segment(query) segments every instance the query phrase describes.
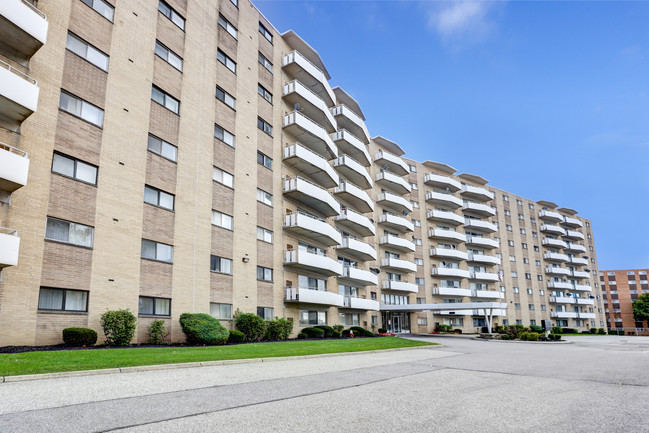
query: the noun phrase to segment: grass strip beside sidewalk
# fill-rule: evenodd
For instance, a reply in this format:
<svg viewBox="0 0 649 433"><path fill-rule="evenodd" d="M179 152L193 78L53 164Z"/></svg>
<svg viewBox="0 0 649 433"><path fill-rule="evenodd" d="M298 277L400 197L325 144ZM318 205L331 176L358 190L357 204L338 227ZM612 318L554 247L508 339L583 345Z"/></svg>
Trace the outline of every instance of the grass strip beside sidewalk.
<svg viewBox="0 0 649 433"><path fill-rule="evenodd" d="M94 350L74 350L31 352L12 354L0 354L0 376L7 376L115 368L138 366L208 361L246 359L312 355L317 354L355 352L434 345L433 343L410 340L394 337L366 338L334 340L296 340L281 342L258 343L224 346L144 348L133 348Z"/></svg>

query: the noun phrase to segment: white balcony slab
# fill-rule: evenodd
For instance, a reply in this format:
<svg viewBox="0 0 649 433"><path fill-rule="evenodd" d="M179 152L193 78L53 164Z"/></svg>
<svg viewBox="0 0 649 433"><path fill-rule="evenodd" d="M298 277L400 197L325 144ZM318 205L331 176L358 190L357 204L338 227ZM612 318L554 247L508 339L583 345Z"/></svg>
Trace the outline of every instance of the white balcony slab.
<svg viewBox="0 0 649 433"><path fill-rule="evenodd" d="M15 0L2 0L0 3L0 40L16 57L22 61L27 60L32 56L46 43L48 27L47 17L44 13L27 1Z"/></svg>
<svg viewBox="0 0 649 433"><path fill-rule="evenodd" d="M301 237L310 239L327 246L336 246L340 245L342 241L342 237L339 231L337 230L324 220L299 212L284 215L284 229L291 233L296 234Z"/></svg>
<svg viewBox="0 0 649 433"><path fill-rule="evenodd" d="M309 88L323 99L328 107L334 105L335 96L328 82L326 74L309 60L308 61L307 57L298 51L293 51L284 55L282 59L282 63L283 71L293 78L298 80Z"/></svg>
<svg viewBox="0 0 649 433"><path fill-rule="evenodd" d="M469 278L473 280L486 281L495 282L499 281L499 277L497 273L471 271L470 276Z"/></svg>
<svg viewBox="0 0 649 433"><path fill-rule="evenodd" d="M344 307L344 296L337 293L293 287L287 287L285 290L285 302L292 302L308 304L314 304L331 306Z"/></svg>
<svg viewBox="0 0 649 433"><path fill-rule="evenodd" d="M419 292L419 288L416 284L404 281L383 280L381 284L381 288L385 290L404 291L404 292L417 293Z"/></svg>
<svg viewBox="0 0 649 433"><path fill-rule="evenodd" d="M587 272L583 271L579 271L573 270L570 274L572 277L581 279L590 277L590 274Z"/></svg>
<svg viewBox="0 0 649 433"><path fill-rule="evenodd" d="M425 197L426 202L443 206L454 208L458 208L462 207L463 203L462 199L453 195L449 193L434 191L427 191Z"/></svg>
<svg viewBox="0 0 649 433"><path fill-rule="evenodd" d="M545 269L545 273L551 275L562 275L566 276L571 275L571 274L570 270L566 268L556 267L546 267Z"/></svg>
<svg viewBox="0 0 649 433"><path fill-rule="evenodd" d="M362 188L367 189L372 188L373 183L368 171L365 167L349 155L340 155L334 162L334 167L341 176Z"/></svg>
<svg viewBox="0 0 649 433"><path fill-rule="evenodd" d="M472 202L468 201L464 201L462 208L464 212L469 212L483 216L495 216L496 212L492 206L481 203Z"/></svg>
<svg viewBox="0 0 649 433"><path fill-rule="evenodd" d="M376 250L369 244L356 239L344 237L341 244L337 249L338 252L358 260L365 261L376 260L377 256Z"/></svg>
<svg viewBox="0 0 649 433"><path fill-rule="evenodd" d="M389 214L381 214L379 216L378 223L391 229L401 232L405 232L414 231L414 227L413 223L409 220L400 216Z"/></svg>
<svg viewBox="0 0 649 433"><path fill-rule="evenodd" d="M435 209L433 210L427 210L427 219L431 220L445 223L457 226L457 225L464 224L465 218L461 215L448 211Z"/></svg>
<svg viewBox="0 0 649 433"><path fill-rule="evenodd" d="M295 143L285 147L284 150L283 160L285 164L293 168L297 171L313 180L313 182L325 188L331 188L339 185L340 180L337 172L333 169L322 155L316 153L307 147L299 143Z"/></svg>
<svg viewBox="0 0 649 433"><path fill-rule="evenodd" d="M587 292L592 292L592 287L588 285L573 284L571 290Z"/></svg>
<svg viewBox="0 0 649 433"><path fill-rule="evenodd" d="M584 245L578 244L571 242L566 242L565 251L576 252L586 253L587 249Z"/></svg>
<svg viewBox="0 0 649 433"><path fill-rule="evenodd" d="M548 298L550 303L564 304L585 305L594 305L594 300L590 299L570 297L558 297L552 296Z"/></svg>
<svg viewBox="0 0 649 433"><path fill-rule="evenodd" d="M339 185L339 186L334 189L334 194L338 199L343 201L350 206L361 213L366 213L374 211L374 203L369 194L358 186L346 180L342 180Z"/></svg>
<svg viewBox="0 0 649 433"><path fill-rule="evenodd" d="M11 266L17 266L18 264L20 245L20 238L16 230L0 227L0 268Z"/></svg>
<svg viewBox="0 0 649 433"><path fill-rule="evenodd" d="M283 100L292 106L297 107L308 117L323 127L327 132L331 133L337 130L337 123L327 106L324 100L317 94L304 84L297 80L293 80L283 85Z"/></svg>
<svg viewBox="0 0 649 433"><path fill-rule="evenodd" d="M458 242L466 242L466 234L455 231L436 228L429 230L428 235L431 238L447 240Z"/></svg>
<svg viewBox="0 0 649 433"><path fill-rule="evenodd" d="M501 265L501 260L497 257L484 254L476 254L471 251L468 255L468 261L471 262L481 263L495 265Z"/></svg>
<svg viewBox="0 0 649 433"><path fill-rule="evenodd" d="M543 224L540 228L541 232L554 234L557 235L565 235L565 230L559 226L550 224Z"/></svg>
<svg viewBox="0 0 649 433"><path fill-rule="evenodd" d="M547 247L552 248L565 248L567 247L567 243L561 240L557 239L545 238L547 239L543 239L542 244Z"/></svg>
<svg viewBox="0 0 649 433"><path fill-rule="evenodd" d="M0 190L8 192L13 192L27 184L29 167L30 161L26 152L0 142Z"/></svg>
<svg viewBox="0 0 649 433"><path fill-rule="evenodd" d="M583 227L583 224L579 219L566 216L564 216L564 220L560 223L565 226L568 227L575 228L579 228Z"/></svg>
<svg viewBox="0 0 649 433"><path fill-rule="evenodd" d="M571 230L567 230L563 236L565 238L573 240L576 239L580 240L584 240L585 238L584 234L580 232Z"/></svg>
<svg viewBox="0 0 649 433"><path fill-rule="evenodd" d="M343 307L353 309L373 311L378 311L380 305L378 301L369 299L354 297L344 297L344 303Z"/></svg>
<svg viewBox="0 0 649 433"><path fill-rule="evenodd" d="M380 170L376 175L375 179L377 183L390 189L396 193L402 195L410 193L412 189L410 183L400 176L397 175L388 171Z"/></svg>
<svg viewBox="0 0 649 433"><path fill-rule="evenodd" d="M363 119L343 103L331 108L331 113L335 118L340 128L346 129L366 143L370 143L370 136Z"/></svg>
<svg viewBox="0 0 649 433"><path fill-rule="evenodd" d="M396 174L401 175L405 175L409 173L409 167L402 158L385 151L379 150L376 154L374 159L374 163L380 167L384 167L389 170Z"/></svg>
<svg viewBox="0 0 649 433"><path fill-rule="evenodd" d="M448 176L433 173L429 173L424 176L424 183L428 185L440 188L447 188L451 191L459 191L462 187L461 182L458 181Z"/></svg>
<svg viewBox="0 0 649 433"><path fill-rule="evenodd" d="M315 254L302 249L294 249L292 250L285 250L285 256L284 265L296 268L318 273L329 276L342 275L342 266L338 261L326 256Z"/></svg>
<svg viewBox="0 0 649 433"><path fill-rule="evenodd" d="M349 266L344 266L342 276L338 277L338 284L347 284L353 286L370 286L378 284L378 278L376 274L370 271Z"/></svg>
<svg viewBox="0 0 649 433"><path fill-rule="evenodd" d="M357 212L347 208L342 208L340 215L335 218L336 223L364 237L375 235L375 227L373 221Z"/></svg>
<svg viewBox="0 0 649 433"><path fill-rule="evenodd" d="M383 207L391 209L401 213L406 212L412 212L413 207L411 202L400 196L386 191L384 192L380 192L377 196L377 203L380 203Z"/></svg>
<svg viewBox="0 0 649 433"><path fill-rule="evenodd" d="M433 276L455 278L469 278L471 273L467 270L455 268L433 267L431 270L431 275Z"/></svg>
<svg viewBox="0 0 649 433"><path fill-rule="evenodd" d="M357 137L350 132L344 129L340 129L329 136L337 146L340 152L351 156L365 167L369 167L371 164L371 157L367 149L367 145Z"/></svg>
<svg viewBox="0 0 649 433"><path fill-rule="evenodd" d="M470 199L484 202L486 201L490 201L494 199L494 193L490 191L485 188L464 184L461 189L461 195Z"/></svg>
<svg viewBox="0 0 649 433"><path fill-rule="evenodd" d="M406 260L393 258L392 257L386 258L381 259L381 269L393 269L398 271L409 272L416 272L418 266L414 262Z"/></svg>
<svg viewBox="0 0 649 433"><path fill-rule="evenodd" d="M571 259L567 255L558 253L547 252L543 256L545 260L549 261L560 262L567 262Z"/></svg>
<svg viewBox="0 0 649 433"><path fill-rule="evenodd" d="M464 260L464 261L468 260L468 253L464 251L456 250L458 249L442 248L430 248L430 257L438 257L454 259L460 260Z"/></svg>
<svg viewBox="0 0 649 433"><path fill-rule="evenodd" d="M467 245L476 246L493 249L499 247L499 241L495 239L490 238L467 235L466 240Z"/></svg>
<svg viewBox="0 0 649 433"><path fill-rule="evenodd" d="M433 287L433 295L444 296L463 297L467 297L471 296L471 290L469 289L456 288L438 287Z"/></svg>
<svg viewBox="0 0 649 433"><path fill-rule="evenodd" d="M564 216L557 212L549 210L540 210L539 213L539 218L540 218L545 221L552 223L557 223L564 220Z"/></svg>
<svg viewBox="0 0 649 433"><path fill-rule="evenodd" d="M289 197L317 211L326 216L334 216L340 214L340 205L327 190L317 185L302 178L296 177L284 179L284 196Z"/></svg>
<svg viewBox="0 0 649 433"><path fill-rule="evenodd" d="M466 218L464 222L465 226L465 229L469 229L481 232L488 233L493 233L498 231L498 227L495 224L488 221L485 221L472 218Z"/></svg>
<svg viewBox="0 0 649 433"><path fill-rule="evenodd" d="M0 60L0 125L12 130L16 129L21 123L37 110L39 90L36 80Z"/></svg>
<svg viewBox="0 0 649 433"><path fill-rule="evenodd" d="M329 160L338 156L338 151L336 146L330 137L329 133L319 124L305 115L298 111L294 111L285 115L283 119L283 131L291 135L297 141L319 154L324 156Z"/></svg>
<svg viewBox="0 0 649 433"><path fill-rule="evenodd" d="M416 248L415 244L411 241L407 239L389 235L387 236L381 236L379 239L379 245L389 249L398 251L407 252L415 252Z"/></svg>
<svg viewBox="0 0 649 433"><path fill-rule="evenodd" d="M486 290L472 290L472 294L471 295L472 297L476 297L482 299L492 299L490 300L499 299L504 299L504 293L493 290L494 291Z"/></svg>
<svg viewBox="0 0 649 433"><path fill-rule="evenodd" d="M569 263L571 263L577 265L588 265L588 259L580 257L569 257Z"/></svg>

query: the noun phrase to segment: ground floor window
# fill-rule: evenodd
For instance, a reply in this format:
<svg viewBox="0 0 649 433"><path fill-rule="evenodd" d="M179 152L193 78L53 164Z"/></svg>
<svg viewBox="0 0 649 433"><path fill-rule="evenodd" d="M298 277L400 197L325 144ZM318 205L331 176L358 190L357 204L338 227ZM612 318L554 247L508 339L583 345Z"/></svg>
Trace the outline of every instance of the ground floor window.
<svg viewBox="0 0 649 433"><path fill-rule="evenodd" d="M210 315L218 319L223 320L232 320L232 304L216 303L210 303Z"/></svg>
<svg viewBox="0 0 649 433"><path fill-rule="evenodd" d="M536 320L532 319L531 321L530 319L530 326L535 326L536 324Z"/></svg>
<svg viewBox="0 0 649 433"><path fill-rule="evenodd" d="M257 315L261 317L265 320L273 320L274 315L273 317L274 312L273 308L269 307L257 307Z"/></svg>
<svg viewBox="0 0 649 433"><path fill-rule="evenodd" d="M427 318L425 317L419 317L417 320L418 325L421 326L427 326Z"/></svg>
<svg viewBox="0 0 649 433"><path fill-rule="evenodd" d="M459 327L463 327L464 323L463 322L463 318L444 318L443 320L443 324L448 326Z"/></svg>
<svg viewBox="0 0 649 433"><path fill-rule="evenodd" d="M584 320L579 319L576 319L575 321L574 319L575 327L583 327L584 325Z"/></svg>
<svg viewBox="0 0 649 433"><path fill-rule="evenodd" d="M568 321L566 320L556 320L556 326L563 327L567 327L568 325Z"/></svg>
<svg viewBox="0 0 649 433"><path fill-rule="evenodd" d="M300 325L326 325L327 317L327 311L307 310L300 310L300 314L299 319Z"/></svg>
<svg viewBox="0 0 649 433"><path fill-rule="evenodd" d="M152 297L140 296L139 301L139 314L144 315L149 315L170 316L170 306L171 300L167 298L160 298Z"/></svg>
<svg viewBox="0 0 649 433"><path fill-rule="evenodd" d="M473 326L476 327L481 327L486 326L486 322L484 318L473 318Z"/></svg>
<svg viewBox="0 0 649 433"><path fill-rule="evenodd" d="M87 312L88 304L88 292L86 291L73 290L49 288L40 288L38 308L40 310L69 311Z"/></svg>
<svg viewBox="0 0 649 433"><path fill-rule="evenodd" d="M348 326L359 326L360 322L358 313L340 313L340 324L342 324Z"/></svg>
<svg viewBox="0 0 649 433"><path fill-rule="evenodd" d="M374 325L378 325L378 316L371 316L371 323Z"/></svg>

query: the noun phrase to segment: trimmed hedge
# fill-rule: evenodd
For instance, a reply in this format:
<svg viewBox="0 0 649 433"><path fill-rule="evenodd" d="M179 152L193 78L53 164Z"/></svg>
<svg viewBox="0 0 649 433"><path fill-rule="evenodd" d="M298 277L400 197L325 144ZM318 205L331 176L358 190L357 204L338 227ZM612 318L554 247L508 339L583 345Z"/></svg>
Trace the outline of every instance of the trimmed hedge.
<svg viewBox="0 0 649 433"><path fill-rule="evenodd" d="M288 319L276 317L274 320L268 321L266 323L266 331L264 336L264 340L274 341L283 340L287 340L291 333L293 328L293 322L286 320Z"/></svg>
<svg viewBox="0 0 649 433"><path fill-rule="evenodd" d="M553 326L555 327L552 327L551 332L553 334L561 334L562 332L562 328L557 326Z"/></svg>
<svg viewBox="0 0 649 433"><path fill-rule="evenodd" d="M267 325L263 318L253 313L242 313L237 311L234 317L234 322L236 327L239 331L243 332L247 341L255 342L263 339L266 333L266 327Z"/></svg>
<svg viewBox="0 0 649 433"><path fill-rule="evenodd" d="M606 335L606 331L602 328L598 328L597 330L597 334L600 335Z"/></svg>
<svg viewBox="0 0 649 433"><path fill-rule="evenodd" d="M230 330L229 332L229 336L227 342L229 344L236 344L243 343L245 340L245 333L244 335L241 331L235 330Z"/></svg>
<svg viewBox="0 0 649 433"><path fill-rule="evenodd" d="M454 329L453 332L457 334L462 334L463 330L462 332L462 329L456 328L458 329Z"/></svg>
<svg viewBox="0 0 649 433"><path fill-rule="evenodd" d="M579 333L573 328L562 328L562 329L561 333L564 334Z"/></svg>
<svg viewBox="0 0 649 433"><path fill-rule="evenodd" d="M307 339L308 337L308 335L302 332L300 332L299 334L298 332L297 338L300 339Z"/></svg>
<svg viewBox="0 0 649 433"><path fill-rule="evenodd" d="M126 346L130 344L135 334L137 319L128 309L124 310L109 310L102 314L100 321L100 323L106 337L106 345L111 346Z"/></svg>
<svg viewBox="0 0 649 433"><path fill-rule="evenodd" d="M510 336L507 334L502 334L500 337L501 340L510 340Z"/></svg>
<svg viewBox="0 0 649 433"><path fill-rule="evenodd" d="M537 333L541 333L543 332L543 328L541 326L535 325L530 325L530 327L529 327L531 331Z"/></svg>
<svg viewBox="0 0 649 433"><path fill-rule="evenodd" d="M188 343L192 344L221 345L226 343L229 337L229 332L225 327L221 325L219 321L211 315L203 313L183 313L180 317L180 324L183 332L185 333Z"/></svg>
<svg viewBox="0 0 649 433"><path fill-rule="evenodd" d="M354 326L349 329L353 331L355 336L373 337L374 333L364 328L358 326Z"/></svg>
<svg viewBox="0 0 649 433"><path fill-rule="evenodd" d="M319 328L311 327L307 327L302 330L301 333L306 334L308 338L317 338L319 339L324 338L325 332L325 331Z"/></svg>
<svg viewBox="0 0 649 433"><path fill-rule="evenodd" d="M67 346L74 347L80 347L93 346L97 341L97 334L94 330L86 328L78 328L75 327L71 328L65 328L62 332L62 336L63 340Z"/></svg>
<svg viewBox="0 0 649 433"><path fill-rule="evenodd" d="M385 328L379 328L378 331L380 333L387 333L387 329Z"/></svg>
<svg viewBox="0 0 649 433"><path fill-rule="evenodd" d="M332 338L334 335L334 331L333 327L325 325L317 325L313 327L321 329L324 331L324 338Z"/></svg>

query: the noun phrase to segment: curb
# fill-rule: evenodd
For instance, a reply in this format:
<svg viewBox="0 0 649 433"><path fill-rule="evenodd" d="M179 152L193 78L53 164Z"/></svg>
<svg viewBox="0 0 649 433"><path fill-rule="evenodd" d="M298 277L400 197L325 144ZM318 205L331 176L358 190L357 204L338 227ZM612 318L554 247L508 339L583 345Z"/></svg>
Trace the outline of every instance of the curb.
<svg viewBox="0 0 649 433"><path fill-rule="evenodd" d="M351 352L329 353L283 357L257 358L230 360L221 360L172 364L163 364L117 368L111 368L95 370L87 370L64 372L37 374L9 376L4 376L0 377L0 383L6 383L50 379L115 374L178 369L202 367L209 367L225 365L288 361L302 359L324 358L329 357L354 355L361 354L389 352L437 348L444 347L442 344L431 346L424 346L364 351Z"/></svg>
<svg viewBox="0 0 649 433"><path fill-rule="evenodd" d="M565 340L555 341L552 342L548 341L534 341L512 340L488 339L476 337L473 339L476 341L491 342L504 343L527 344L550 344L555 345L568 344L572 344L573 342Z"/></svg>

